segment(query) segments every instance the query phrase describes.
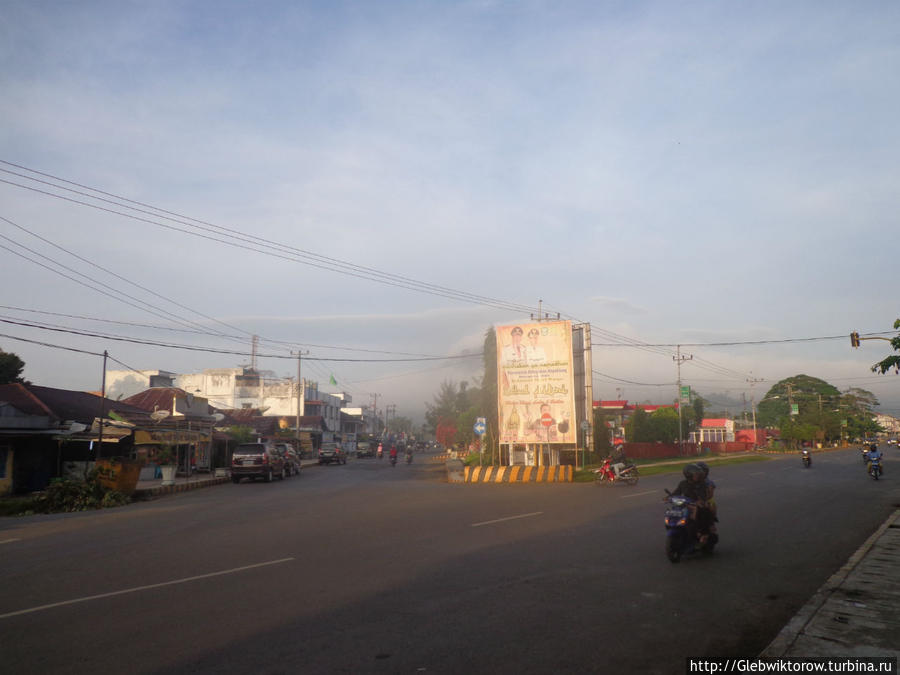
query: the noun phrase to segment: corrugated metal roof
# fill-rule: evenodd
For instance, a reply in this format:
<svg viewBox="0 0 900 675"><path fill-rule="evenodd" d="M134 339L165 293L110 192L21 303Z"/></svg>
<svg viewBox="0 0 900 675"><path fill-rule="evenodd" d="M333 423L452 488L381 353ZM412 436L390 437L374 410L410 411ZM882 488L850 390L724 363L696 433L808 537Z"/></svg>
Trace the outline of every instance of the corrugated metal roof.
<svg viewBox="0 0 900 675"><path fill-rule="evenodd" d="M0 400L5 400L18 409L29 414L40 415L49 415L59 421L72 420L89 424L101 413L101 398L93 394L86 392L58 389L33 385L12 384L10 385L0 385ZM127 403L106 398L103 407L107 414L111 411L119 413L126 417L133 415L144 415L145 411Z"/></svg>

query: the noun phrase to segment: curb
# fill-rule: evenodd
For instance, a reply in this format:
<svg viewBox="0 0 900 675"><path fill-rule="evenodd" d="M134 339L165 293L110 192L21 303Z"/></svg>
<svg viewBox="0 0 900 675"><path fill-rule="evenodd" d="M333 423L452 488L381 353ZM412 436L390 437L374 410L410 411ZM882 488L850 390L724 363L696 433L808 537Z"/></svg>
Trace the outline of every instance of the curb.
<svg viewBox="0 0 900 675"><path fill-rule="evenodd" d="M230 478L226 476L217 478L179 483L169 486L158 486L150 488L136 489L132 494L132 500L139 500L166 494L176 493L214 486L225 483L230 482Z"/></svg>
<svg viewBox="0 0 900 675"><path fill-rule="evenodd" d="M893 526L895 522L900 521L900 508L885 520L882 524L860 547L840 569L832 575L812 597L784 627L766 648L758 655L762 658L777 658L785 656L794 645L798 638L817 613L840 587L850 574L865 557L887 529Z"/></svg>
<svg viewBox="0 0 900 675"><path fill-rule="evenodd" d="M574 474L573 467L569 465L560 466L527 466L515 465L513 466L483 466L465 467L462 482L471 483L526 483L549 482L573 482Z"/></svg>

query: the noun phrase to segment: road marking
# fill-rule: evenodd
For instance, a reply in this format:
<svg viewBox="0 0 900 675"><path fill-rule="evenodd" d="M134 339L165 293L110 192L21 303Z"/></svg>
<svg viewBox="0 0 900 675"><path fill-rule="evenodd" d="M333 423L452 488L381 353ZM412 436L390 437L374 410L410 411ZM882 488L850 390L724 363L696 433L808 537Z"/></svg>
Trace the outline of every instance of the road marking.
<svg viewBox="0 0 900 675"><path fill-rule="evenodd" d="M126 594L173 585L181 584L213 577L230 574L252 569L279 564L295 560L291 557L282 559L249 565L180 579L100 594L54 603L39 606L27 609L1 614L0 619L41 611L57 607Z"/></svg>
<svg viewBox="0 0 900 675"><path fill-rule="evenodd" d="M633 494L625 495L619 498L625 499L623 498L630 498L647 495L650 494L654 494L658 492L657 490L653 490L651 491L647 491Z"/></svg>
<svg viewBox="0 0 900 675"><path fill-rule="evenodd" d="M753 472L747 475L751 476L765 475L765 473L767 472Z"/></svg>
<svg viewBox="0 0 900 675"><path fill-rule="evenodd" d="M0 541L0 544L5 544L14 542L20 540L20 538L10 538L12 539L8 539Z"/></svg>
<svg viewBox="0 0 900 675"><path fill-rule="evenodd" d="M472 524L471 527L476 527L508 521L518 519L540 515L544 512L535 512L503 518L477 523Z"/></svg>

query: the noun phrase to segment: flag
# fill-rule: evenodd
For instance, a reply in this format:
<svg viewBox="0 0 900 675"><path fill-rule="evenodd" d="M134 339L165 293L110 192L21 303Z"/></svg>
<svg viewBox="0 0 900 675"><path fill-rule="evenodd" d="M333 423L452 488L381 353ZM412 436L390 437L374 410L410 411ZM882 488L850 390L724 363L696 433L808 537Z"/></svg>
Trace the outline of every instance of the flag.
<svg viewBox="0 0 900 675"><path fill-rule="evenodd" d="M331 385L337 385L337 382L332 373L330 376L330 377L329 381Z"/></svg>

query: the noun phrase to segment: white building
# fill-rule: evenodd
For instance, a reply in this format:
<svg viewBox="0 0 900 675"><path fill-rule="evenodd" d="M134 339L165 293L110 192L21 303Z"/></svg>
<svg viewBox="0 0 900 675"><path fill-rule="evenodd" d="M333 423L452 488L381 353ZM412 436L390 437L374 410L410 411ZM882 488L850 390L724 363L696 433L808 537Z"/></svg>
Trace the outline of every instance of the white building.
<svg viewBox="0 0 900 675"><path fill-rule="evenodd" d="M176 386L189 393L208 399L210 405L220 409L232 409L253 408L261 410L265 416L291 417L296 416L321 416L330 432L341 432L341 411L344 405L353 401L348 394L330 394L318 391L318 383L305 380L302 393L298 402L298 389L295 378L278 378L272 371L256 371L249 368L226 368L222 369L209 369L193 374L178 374L157 370L134 371L130 370L108 370L106 374L107 384L107 396L111 398L126 398L154 386Z"/></svg>

